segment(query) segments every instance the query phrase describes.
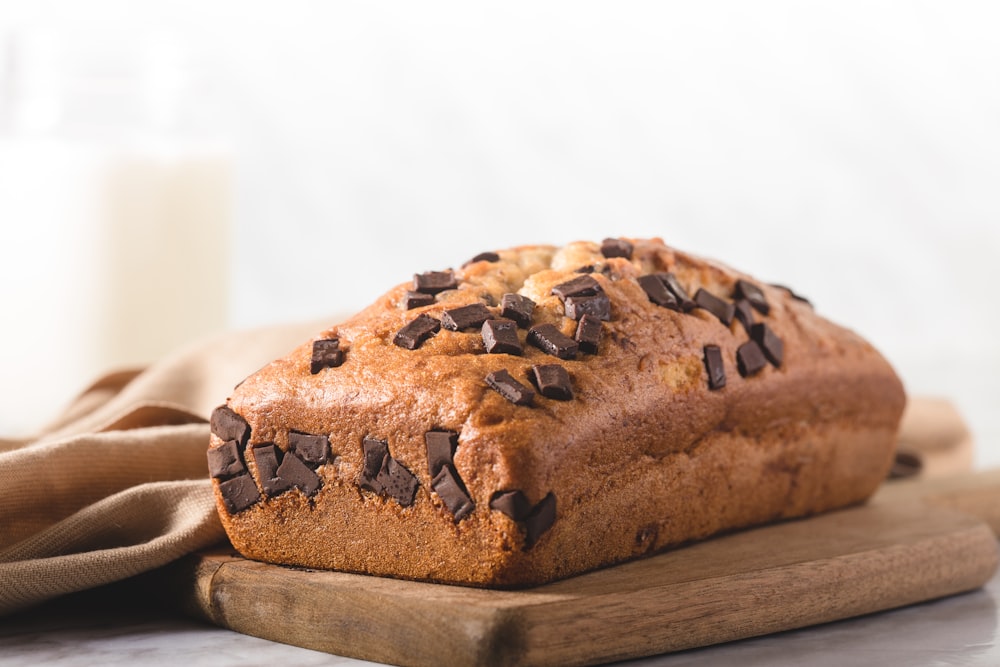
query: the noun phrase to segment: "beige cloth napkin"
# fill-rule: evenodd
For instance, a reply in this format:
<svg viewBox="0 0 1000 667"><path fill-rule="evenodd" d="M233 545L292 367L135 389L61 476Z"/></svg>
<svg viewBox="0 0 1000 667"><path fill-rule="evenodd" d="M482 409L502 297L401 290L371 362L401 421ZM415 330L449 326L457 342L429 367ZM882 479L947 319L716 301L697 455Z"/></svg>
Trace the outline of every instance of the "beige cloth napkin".
<svg viewBox="0 0 1000 667"><path fill-rule="evenodd" d="M125 371L108 375L91 386L41 436L28 440L0 440L0 615L58 596L117 581L162 566L184 555L224 539L207 473L206 452L209 435L207 420L213 408L224 401L238 381L335 322L331 320L229 334L197 343L142 371Z"/></svg>

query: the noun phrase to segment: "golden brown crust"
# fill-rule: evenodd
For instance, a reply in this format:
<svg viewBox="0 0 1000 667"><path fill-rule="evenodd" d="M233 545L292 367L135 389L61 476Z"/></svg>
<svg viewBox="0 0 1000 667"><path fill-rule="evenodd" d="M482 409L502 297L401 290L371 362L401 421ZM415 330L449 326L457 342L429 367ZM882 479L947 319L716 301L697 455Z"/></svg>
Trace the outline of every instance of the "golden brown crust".
<svg viewBox="0 0 1000 667"><path fill-rule="evenodd" d="M599 244L583 242L560 248L530 246L499 252L500 262L478 261L455 272L460 288L439 293L434 304L409 310L400 305L410 284L397 286L364 311L316 338L340 338L344 364L311 374L312 340L243 381L227 404L251 425L250 445L272 442L286 451L288 431L329 435L333 458L317 470L324 486L311 499L296 489L267 499L231 515L216 485L220 514L234 546L247 557L273 562L474 585L515 586L542 583L727 530L841 507L864 500L884 477L891 463L893 439L905 401L901 384L886 361L860 337L825 320L784 289L758 283L771 307L768 316L756 315L784 342L783 362L746 379L737 372L736 351L749 337L737 319L728 328L707 311L676 312L653 304L636 280L641 276L668 270L693 295L699 286L730 300L737 280L750 278L722 266L675 251L655 240L635 240L632 259L602 257ZM439 318L444 310L475 302L486 303L495 314L504 293L516 292L535 300L534 324L550 322L572 337L576 323L564 316L563 302L550 291L586 265L597 268L592 275L610 299L612 311L598 352L563 361L525 344L523 355L486 354L479 332L440 331L413 351L392 344L397 331L423 312ZM569 370L574 396L569 402L537 396L533 407L514 405L484 383L488 373L505 369L524 383L531 365L556 362ZM424 437L432 428L459 433L453 467L476 507L458 523L432 488ZM359 488L365 436L386 440L391 455L420 481L412 506ZM533 505L552 493L557 500L555 523L528 549L524 526L489 505L494 493L521 490ZM720 347L726 372L726 387L710 391L704 361L704 345ZM258 477L252 453L246 465Z"/></svg>

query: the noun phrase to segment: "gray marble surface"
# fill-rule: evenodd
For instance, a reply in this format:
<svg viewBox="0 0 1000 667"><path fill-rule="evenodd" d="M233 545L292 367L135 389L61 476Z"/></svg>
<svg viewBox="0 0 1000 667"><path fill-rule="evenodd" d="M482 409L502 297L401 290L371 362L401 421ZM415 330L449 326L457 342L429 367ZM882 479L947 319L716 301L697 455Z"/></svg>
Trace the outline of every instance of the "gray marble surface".
<svg viewBox="0 0 1000 667"><path fill-rule="evenodd" d="M191 620L167 609L152 608L132 587L115 586L67 597L0 621L0 665L119 666L237 666L285 664L304 666L349 666L374 664L249 637ZM634 667L676 667L688 665L710 665L748 667L814 666L819 667L907 665L911 667L1000 666L1000 647L998 643L997 604L1000 599L1000 575L996 576L981 590L900 609L796 631L622 663Z"/></svg>

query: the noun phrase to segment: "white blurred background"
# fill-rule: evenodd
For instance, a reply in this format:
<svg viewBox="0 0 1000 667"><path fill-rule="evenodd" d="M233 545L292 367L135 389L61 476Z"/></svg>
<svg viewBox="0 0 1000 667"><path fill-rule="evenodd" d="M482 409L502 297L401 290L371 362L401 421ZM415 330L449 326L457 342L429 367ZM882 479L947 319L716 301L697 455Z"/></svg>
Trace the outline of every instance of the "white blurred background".
<svg viewBox="0 0 1000 667"><path fill-rule="evenodd" d="M810 297L820 312L865 334L895 365L911 393L946 396L957 404L978 437L978 465L999 465L1000 308L1000 5L992 2L608 2L456 3L191 0L151 3L86 0L0 0L0 274L2 317L0 435L28 432L57 412L88 380L109 365L147 363L190 338L224 329L325 317L354 310L415 272L457 265L480 251L527 243L655 235L682 249L708 255Z"/></svg>

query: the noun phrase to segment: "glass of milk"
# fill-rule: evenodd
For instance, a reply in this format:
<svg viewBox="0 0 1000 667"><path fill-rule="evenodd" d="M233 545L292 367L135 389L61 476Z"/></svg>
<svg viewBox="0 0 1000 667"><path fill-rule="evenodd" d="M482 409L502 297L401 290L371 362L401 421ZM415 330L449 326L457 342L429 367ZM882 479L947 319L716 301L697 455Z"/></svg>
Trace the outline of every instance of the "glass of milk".
<svg viewBox="0 0 1000 667"><path fill-rule="evenodd" d="M29 435L55 416L90 382L106 372L148 365L197 338L226 328L228 316L232 176L230 154L207 73L212 69L179 39L173 36L95 33L55 34L32 33L9 36L0 66L0 336L0 438Z"/></svg>

